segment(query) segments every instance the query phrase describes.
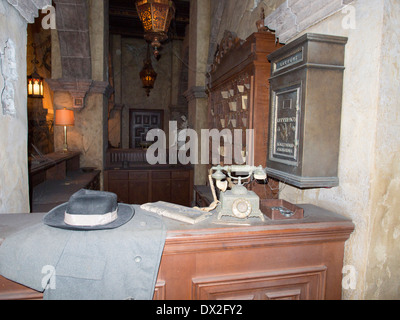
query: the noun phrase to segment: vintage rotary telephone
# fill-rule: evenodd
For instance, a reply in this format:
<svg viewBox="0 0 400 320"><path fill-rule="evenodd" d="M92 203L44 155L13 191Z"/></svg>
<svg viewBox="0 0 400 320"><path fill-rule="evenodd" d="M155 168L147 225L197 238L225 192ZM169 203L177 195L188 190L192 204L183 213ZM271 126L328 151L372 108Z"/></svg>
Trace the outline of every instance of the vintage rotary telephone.
<svg viewBox="0 0 400 320"><path fill-rule="evenodd" d="M220 197L220 204L217 209L218 213L218 221L224 216L232 216L236 218L243 219L254 217L260 218L263 222L265 220L263 214L260 210L260 201L258 196L252 191L247 190L241 181L253 178L257 180L265 180L267 177L265 170L260 166L258 167L246 165L221 166L214 167L210 170L215 171L212 176L216 181L217 187L221 190ZM227 173L227 174L230 179L239 181L232 188L231 190L227 190L227 180L222 184L222 180L226 179L227 177L223 172ZM236 176L231 175L235 173Z"/></svg>

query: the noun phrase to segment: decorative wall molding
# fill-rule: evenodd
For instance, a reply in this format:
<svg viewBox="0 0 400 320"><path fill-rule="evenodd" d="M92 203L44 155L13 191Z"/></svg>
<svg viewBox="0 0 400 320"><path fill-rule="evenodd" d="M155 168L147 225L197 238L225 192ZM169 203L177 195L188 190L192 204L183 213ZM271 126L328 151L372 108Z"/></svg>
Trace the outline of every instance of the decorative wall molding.
<svg viewBox="0 0 400 320"><path fill-rule="evenodd" d="M28 23L33 23L35 19L35 18L39 16L39 10L43 9L48 6L51 6L52 2L52 0L7 0L7 2L11 4L21 15Z"/></svg>
<svg viewBox="0 0 400 320"><path fill-rule="evenodd" d="M111 95L114 91L113 87L107 82L103 81L93 81L89 93L99 94L103 94L108 100L111 96Z"/></svg>
<svg viewBox="0 0 400 320"><path fill-rule="evenodd" d="M207 98L206 89L204 86L193 86L185 92L183 94L187 100L189 102L196 99L200 99Z"/></svg>
<svg viewBox="0 0 400 320"><path fill-rule="evenodd" d="M287 0L271 14L265 18L264 24L270 29L275 31L277 37L281 43L286 43L300 33L309 27L343 9L347 5L354 1L354 0Z"/></svg>
<svg viewBox="0 0 400 320"><path fill-rule="evenodd" d="M233 50L241 46L244 42L244 41L239 38L235 32L233 32L226 30L222 39L215 54L215 58L214 59L213 64L211 67L211 72L214 72L219 64L220 64L223 57L229 53L229 51Z"/></svg>
<svg viewBox="0 0 400 320"><path fill-rule="evenodd" d="M46 81L49 85L52 91L57 92L67 92L71 94L73 101L73 108L79 110L85 107L86 98L88 94L103 94L106 98L110 98L113 91L113 89L109 83L101 81L96 81L89 79L46 79Z"/></svg>

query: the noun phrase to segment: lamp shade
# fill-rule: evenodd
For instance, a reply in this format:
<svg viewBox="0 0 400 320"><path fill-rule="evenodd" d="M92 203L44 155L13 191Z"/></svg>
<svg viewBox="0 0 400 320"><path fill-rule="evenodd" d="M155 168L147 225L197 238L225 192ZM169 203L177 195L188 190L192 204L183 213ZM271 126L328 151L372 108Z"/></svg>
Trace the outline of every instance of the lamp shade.
<svg viewBox="0 0 400 320"><path fill-rule="evenodd" d="M62 126L73 126L74 124L75 119L74 118L74 113L72 110L68 110L65 108L62 110L56 110L55 119L55 125Z"/></svg>

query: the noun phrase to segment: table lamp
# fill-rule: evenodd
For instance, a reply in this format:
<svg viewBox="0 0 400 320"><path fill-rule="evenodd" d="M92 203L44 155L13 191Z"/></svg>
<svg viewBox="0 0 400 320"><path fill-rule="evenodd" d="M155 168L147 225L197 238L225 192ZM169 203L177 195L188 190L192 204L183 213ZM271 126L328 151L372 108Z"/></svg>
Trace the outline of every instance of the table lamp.
<svg viewBox="0 0 400 320"><path fill-rule="evenodd" d="M65 108L62 110L56 110L55 119L56 117L55 124L55 125L60 126L64 126L64 139L65 139L63 148L63 152L68 152L67 137L67 126L73 126L74 124L74 113L72 110L68 110Z"/></svg>

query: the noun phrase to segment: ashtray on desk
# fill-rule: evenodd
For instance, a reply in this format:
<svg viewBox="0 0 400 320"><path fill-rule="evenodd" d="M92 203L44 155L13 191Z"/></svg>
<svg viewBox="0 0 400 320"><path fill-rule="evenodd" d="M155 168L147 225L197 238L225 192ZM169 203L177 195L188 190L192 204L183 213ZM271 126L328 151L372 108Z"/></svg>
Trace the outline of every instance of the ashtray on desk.
<svg viewBox="0 0 400 320"><path fill-rule="evenodd" d="M89 173L94 171L96 168L92 167L85 167L81 168L81 171L85 173Z"/></svg>
<svg viewBox="0 0 400 320"><path fill-rule="evenodd" d="M304 209L301 208L291 203L284 200L268 199L260 200L260 209L264 215L268 217L273 220L299 219L304 219Z"/></svg>

